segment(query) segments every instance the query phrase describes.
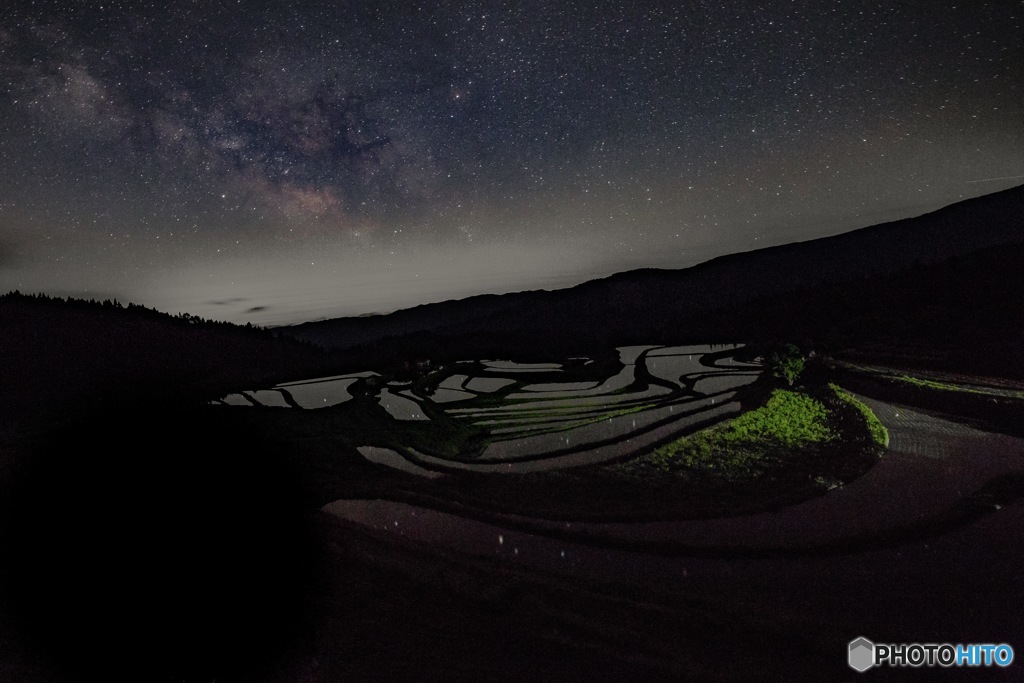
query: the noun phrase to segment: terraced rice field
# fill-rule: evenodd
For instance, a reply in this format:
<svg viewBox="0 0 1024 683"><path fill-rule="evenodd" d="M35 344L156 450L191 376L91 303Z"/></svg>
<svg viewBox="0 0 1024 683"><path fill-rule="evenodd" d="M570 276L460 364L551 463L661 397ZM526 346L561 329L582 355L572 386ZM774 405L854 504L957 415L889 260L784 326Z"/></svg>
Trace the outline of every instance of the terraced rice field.
<svg viewBox="0 0 1024 683"><path fill-rule="evenodd" d="M410 421L425 420L429 419L424 413L423 409L418 402L405 396L410 396L409 392L402 392L403 395L399 395L388 389L383 389L378 397L379 404L396 420Z"/></svg>
<svg viewBox="0 0 1024 683"><path fill-rule="evenodd" d="M578 371L591 359L568 359L566 363L520 363L503 360L466 361L436 368L416 381L389 381L388 376L367 372L282 384L269 389L235 393L218 402L231 406L312 408L333 407L345 411L356 394L386 410L380 425L382 437L378 444L358 444L360 453L372 462L412 473L433 475L460 470L487 472L527 472L592 464L629 457L663 442L738 413L737 390L757 380L762 366L733 358L742 346L690 346L671 347L635 346L617 348L620 369L605 377L582 381ZM409 422L433 424L443 433L473 434L472 447L441 453L409 440L407 448L392 448ZM553 372L567 373L566 382L551 381Z"/></svg>
<svg viewBox="0 0 1024 683"><path fill-rule="evenodd" d="M476 377L469 380L465 385L465 389L478 393L491 393L516 383L516 380L490 377L489 377Z"/></svg>
<svg viewBox="0 0 1024 683"><path fill-rule="evenodd" d="M347 390L360 379L379 376L376 372L368 371L343 375L339 375L279 384L270 389L235 393L213 402L235 406L292 407L307 409L331 407L345 402L353 398L352 394Z"/></svg>

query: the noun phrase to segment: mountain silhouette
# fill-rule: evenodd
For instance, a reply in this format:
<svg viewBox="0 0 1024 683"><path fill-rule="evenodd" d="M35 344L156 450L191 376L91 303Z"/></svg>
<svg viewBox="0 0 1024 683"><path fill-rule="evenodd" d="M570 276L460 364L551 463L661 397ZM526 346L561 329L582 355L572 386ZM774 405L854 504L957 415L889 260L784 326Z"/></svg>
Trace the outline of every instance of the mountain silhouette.
<svg viewBox="0 0 1024 683"><path fill-rule="evenodd" d="M1023 186L953 204L931 213L824 238L720 257L690 268L678 270L643 269L625 272L563 290L477 296L412 308L381 316L333 319L280 328L281 332L325 347L348 350L353 358L398 360L411 355L453 359L457 354L500 353L527 358L596 350L623 343L672 343L680 341L746 341L807 338L826 345L909 344L937 347L961 346L960 358L1017 343L1021 324L1013 312L1018 302L1024 238L1024 190Z"/></svg>

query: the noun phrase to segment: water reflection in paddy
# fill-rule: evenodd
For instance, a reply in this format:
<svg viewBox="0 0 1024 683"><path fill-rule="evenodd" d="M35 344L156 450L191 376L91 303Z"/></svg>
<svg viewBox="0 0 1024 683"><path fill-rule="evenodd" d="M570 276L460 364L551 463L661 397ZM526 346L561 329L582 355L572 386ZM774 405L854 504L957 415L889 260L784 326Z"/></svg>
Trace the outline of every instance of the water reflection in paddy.
<svg viewBox="0 0 1024 683"><path fill-rule="evenodd" d="M476 394L471 393L464 391L446 388L438 387L430 397L431 400L436 403L447 403L468 400L476 398Z"/></svg>
<svg viewBox="0 0 1024 683"><path fill-rule="evenodd" d="M287 385L280 388L288 392L299 406L306 409L310 409L328 407L340 404L352 399L352 394L347 390L359 379L354 377L342 378Z"/></svg>
<svg viewBox="0 0 1024 683"><path fill-rule="evenodd" d="M558 363L519 363L511 361L498 360L488 361L481 361L488 369L503 370L542 371L560 370L562 365Z"/></svg>
<svg viewBox="0 0 1024 683"><path fill-rule="evenodd" d="M422 407L415 401L403 396L400 396L387 389L383 389L378 398L380 405L393 417L398 420L407 421L420 421L429 419L424 413Z"/></svg>
<svg viewBox="0 0 1024 683"><path fill-rule="evenodd" d="M260 391L246 392L262 406L275 407L290 407L282 393L276 390L258 390Z"/></svg>
<svg viewBox="0 0 1024 683"><path fill-rule="evenodd" d="M465 384L464 388L470 391L488 393L497 391L516 382L510 379L485 377L475 377Z"/></svg>
<svg viewBox="0 0 1024 683"><path fill-rule="evenodd" d="M454 390L462 390L466 380L469 379L467 375L461 374L456 374L445 378L443 381L438 384L438 388Z"/></svg>
<svg viewBox="0 0 1024 683"><path fill-rule="evenodd" d="M618 374L604 381L601 385L591 389L543 392L533 391L528 393L522 392L510 394L508 398L513 399L528 399L597 396L614 392L626 388L635 381L635 365L631 364L625 366Z"/></svg>

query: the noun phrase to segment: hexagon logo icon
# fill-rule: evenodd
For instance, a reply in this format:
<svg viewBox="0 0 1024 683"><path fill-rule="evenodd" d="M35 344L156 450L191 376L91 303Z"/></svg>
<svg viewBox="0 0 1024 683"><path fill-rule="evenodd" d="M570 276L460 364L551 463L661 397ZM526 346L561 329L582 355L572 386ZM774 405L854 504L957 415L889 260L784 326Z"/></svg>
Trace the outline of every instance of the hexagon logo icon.
<svg viewBox="0 0 1024 683"><path fill-rule="evenodd" d="M863 637L859 637L849 643L848 650L848 663L850 667L859 672L863 672L874 666L874 643Z"/></svg>

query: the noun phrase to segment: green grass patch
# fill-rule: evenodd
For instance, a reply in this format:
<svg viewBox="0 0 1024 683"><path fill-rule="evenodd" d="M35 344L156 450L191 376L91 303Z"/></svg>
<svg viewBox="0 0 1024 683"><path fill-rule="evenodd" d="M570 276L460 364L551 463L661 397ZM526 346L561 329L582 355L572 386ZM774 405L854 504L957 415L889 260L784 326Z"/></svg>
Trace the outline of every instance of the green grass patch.
<svg viewBox="0 0 1024 683"><path fill-rule="evenodd" d="M857 399L851 394L834 383L830 383L829 386L835 393L839 399L849 404L858 410L864 418L868 429L874 442L883 447L888 445L889 440L889 436L886 428L878 419L869 407Z"/></svg>
<svg viewBox="0 0 1024 683"><path fill-rule="evenodd" d="M835 437L828 426L828 411L822 403L801 392L776 389L764 406L746 413L726 423L688 436L663 446L646 456L611 467L615 471L632 476L644 476L666 474L707 473L731 478L751 476L761 473L775 458L780 451L802 449L830 441Z"/></svg>

